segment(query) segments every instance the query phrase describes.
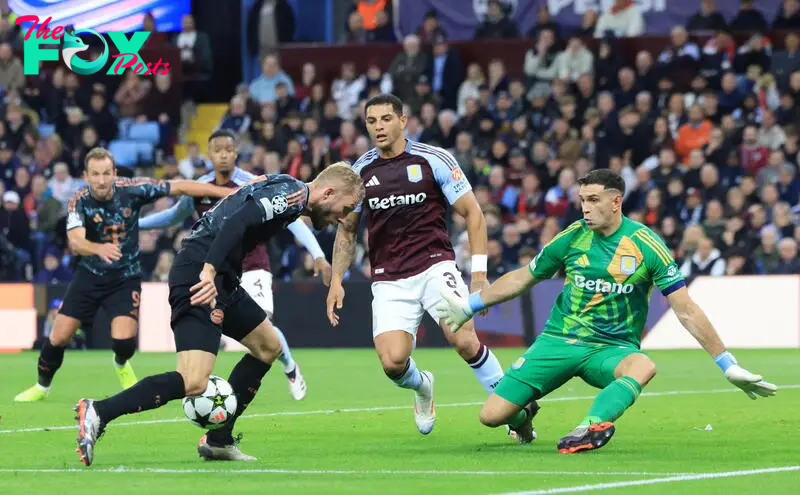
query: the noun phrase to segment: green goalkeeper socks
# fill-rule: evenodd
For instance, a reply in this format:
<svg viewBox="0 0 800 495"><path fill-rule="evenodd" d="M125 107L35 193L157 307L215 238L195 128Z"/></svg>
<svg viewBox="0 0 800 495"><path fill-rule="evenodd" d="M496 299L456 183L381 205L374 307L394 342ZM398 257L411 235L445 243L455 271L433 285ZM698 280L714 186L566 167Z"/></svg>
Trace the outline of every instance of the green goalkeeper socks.
<svg viewBox="0 0 800 495"><path fill-rule="evenodd" d="M579 425L586 426L590 424L608 421L614 421L622 415L635 401L640 394L642 389L638 382L629 376L624 376L617 379L602 390L596 397L588 414Z"/></svg>
<svg viewBox="0 0 800 495"><path fill-rule="evenodd" d="M526 410L522 409L513 417L508 421L508 425L513 428L517 428L521 426L528 418Z"/></svg>

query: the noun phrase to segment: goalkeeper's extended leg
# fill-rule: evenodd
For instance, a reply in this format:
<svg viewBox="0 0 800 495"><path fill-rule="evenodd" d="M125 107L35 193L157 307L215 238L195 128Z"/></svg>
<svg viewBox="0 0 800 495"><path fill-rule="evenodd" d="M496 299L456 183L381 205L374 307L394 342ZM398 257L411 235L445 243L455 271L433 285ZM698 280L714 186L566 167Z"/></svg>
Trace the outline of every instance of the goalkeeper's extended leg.
<svg viewBox="0 0 800 495"><path fill-rule="evenodd" d="M633 404L640 394L643 386L655 376L656 371L654 363L644 354L636 353L628 356L618 363L614 372L615 380L604 387L596 397L587 415L576 428L558 442L558 451L562 453L574 453L601 448L609 442L615 432L614 422Z"/></svg>
<svg viewBox="0 0 800 495"><path fill-rule="evenodd" d="M529 443L538 437L532 423L540 407L534 399L540 395L537 390L511 377L507 376L500 381L495 392L490 395L480 411L480 422L486 426L495 427L507 425L514 438L520 443Z"/></svg>

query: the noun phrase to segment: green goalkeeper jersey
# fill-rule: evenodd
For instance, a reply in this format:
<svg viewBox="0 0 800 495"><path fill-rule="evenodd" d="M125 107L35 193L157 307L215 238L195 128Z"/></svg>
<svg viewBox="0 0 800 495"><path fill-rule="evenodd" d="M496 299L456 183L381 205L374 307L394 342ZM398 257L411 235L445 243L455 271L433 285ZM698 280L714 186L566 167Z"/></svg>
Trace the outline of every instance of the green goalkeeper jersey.
<svg viewBox="0 0 800 495"><path fill-rule="evenodd" d="M544 330L546 334L593 343L640 346L642 332L647 319L650 295L654 285L667 295L684 286L685 282L669 250L658 235L647 227L623 216L620 228L611 235L605 236L591 230L582 219L571 224L546 245L530 263L529 268L536 280L550 279L562 268L566 275L564 287L556 300Z"/></svg>

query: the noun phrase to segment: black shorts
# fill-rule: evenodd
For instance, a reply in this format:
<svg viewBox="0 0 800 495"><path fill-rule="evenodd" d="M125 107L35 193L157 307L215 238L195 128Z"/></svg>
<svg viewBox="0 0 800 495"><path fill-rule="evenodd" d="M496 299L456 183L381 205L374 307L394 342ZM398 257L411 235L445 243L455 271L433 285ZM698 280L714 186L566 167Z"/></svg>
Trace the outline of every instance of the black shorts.
<svg viewBox="0 0 800 495"><path fill-rule="evenodd" d="M138 321L141 290L141 277L132 277L124 278L117 274L95 275L83 267L79 266L76 271L75 277L69 285L59 313L79 320L83 326L91 326L98 311L102 306L110 320L120 316L126 316Z"/></svg>
<svg viewBox="0 0 800 495"><path fill-rule="evenodd" d="M198 282L203 263L182 260L180 253L171 267L169 278L169 301L172 313L171 322L177 351L202 350L215 354L219 351L220 338L223 334L239 342L267 318L266 313L237 282L234 277L222 275L217 277L217 303L214 310L208 305L192 306L190 300L192 295L190 288Z"/></svg>

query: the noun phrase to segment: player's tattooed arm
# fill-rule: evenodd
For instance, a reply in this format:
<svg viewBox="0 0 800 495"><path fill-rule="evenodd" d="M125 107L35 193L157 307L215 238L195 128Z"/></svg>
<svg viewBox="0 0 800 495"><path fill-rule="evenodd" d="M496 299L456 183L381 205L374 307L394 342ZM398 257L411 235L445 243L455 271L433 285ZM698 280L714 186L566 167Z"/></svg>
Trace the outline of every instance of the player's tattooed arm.
<svg viewBox="0 0 800 495"><path fill-rule="evenodd" d="M235 191L229 188L217 186L213 184L187 180L169 180L170 188L170 196L176 196L185 195L195 197L200 197L223 198Z"/></svg>
<svg viewBox="0 0 800 495"><path fill-rule="evenodd" d="M361 212L352 212L344 219L343 223L339 225L335 240L333 258L333 269L332 282L340 284L351 264L355 253L356 239L361 216Z"/></svg>
<svg viewBox="0 0 800 495"><path fill-rule="evenodd" d="M690 296L686 287L682 287L667 296L668 301L680 322L707 352L713 357L715 357L726 351L725 347L718 334L705 313L694 301Z"/></svg>
<svg viewBox="0 0 800 495"><path fill-rule="evenodd" d="M354 255L357 234L361 216L360 211L354 211L347 216L337 230L333 256L333 272L329 291L326 303L327 309L327 315L332 326L338 326L339 319L335 309L342 309L345 293L342 283L345 274L352 263Z"/></svg>

